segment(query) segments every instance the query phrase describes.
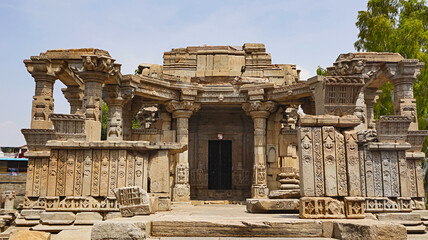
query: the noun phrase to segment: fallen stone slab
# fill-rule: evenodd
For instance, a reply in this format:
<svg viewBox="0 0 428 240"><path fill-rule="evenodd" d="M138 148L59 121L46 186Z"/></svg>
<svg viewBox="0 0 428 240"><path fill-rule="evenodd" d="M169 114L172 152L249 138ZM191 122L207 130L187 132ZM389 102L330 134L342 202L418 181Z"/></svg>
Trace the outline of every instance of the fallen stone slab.
<svg viewBox="0 0 428 240"><path fill-rule="evenodd" d="M41 213L45 212L45 210L37 209L25 209L20 212L21 216L25 218L27 220L39 220L40 218Z"/></svg>
<svg viewBox="0 0 428 240"><path fill-rule="evenodd" d="M51 240L51 234L46 232L34 231L22 230L18 230L11 233L9 240Z"/></svg>
<svg viewBox="0 0 428 240"><path fill-rule="evenodd" d="M246 205L247 207L247 211L251 213L256 213L277 212L298 212L299 208L299 199L247 199Z"/></svg>
<svg viewBox="0 0 428 240"><path fill-rule="evenodd" d="M40 224L30 228L30 230L39 231L43 231L47 232L56 233L60 232L64 230L72 230L91 229L92 227L93 226L81 225L44 225Z"/></svg>
<svg viewBox="0 0 428 240"><path fill-rule="evenodd" d="M91 229L81 229L77 230L64 230L60 232L55 236L51 239L54 240L91 240Z"/></svg>
<svg viewBox="0 0 428 240"><path fill-rule="evenodd" d="M333 238L341 239L354 240L358 240L362 239L367 240L403 240L407 239L407 230L403 225L391 223L375 221L371 220L365 221L356 221L352 222L346 221L338 221L334 222L333 233Z"/></svg>
<svg viewBox="0 0 428 240"><path fill-rule="evenodd" d="M404 221L402 222L410 221L414 221L421 222L421 215L418 213L381 213L376 215L379 221Z"/></svg>
<svg viewBox="0 0 428 240"><path fill-rule="evenodd" d="M18 226L34 226L39 224L41 222L38 220L27 220L23 218L19 218L15 219L15 225Z"/></svg>
<svg viewBox="0 0 428 240"><path fill-rule="evenodd" d="M227 237L237 237L235 236L247 237L323 237L323 229L322 222L317 220L297 221L292 220L284 221L248 221L250 220L245 221L221 219L211 220L196 220L191 219L187 220L152 220L152 237L216 237L220 236Z"/></svg>
<svg viewBox="0 0 428 240"><path fill-rule="evenodd" d="M95 223L92 229L91 238L93 240L107 240L105 239L114 240L139 240L146 239L150 232L150 222L140 221L105 221L96 223Z"/></svg>
<svg viewBox="0 0 428 240"><path fill-rule="evenodd" d="M101 214L97 212L80 212L76 214L76 218L74 222L75 225L92 225L97 222L99 222L103 220L103 218Z"/></svg>
<svg viewBox="0 0 428 240"><path fill-rule="evenodd" d="M41 223L43 224L50 225L68 225L72 224L75 220L76 217L74 213L68 212L43 212L45 213L41 213L40 218Z"/></svg>
<svg viewBox="0 0 428 240"><path fill-rule="evenodd" d="M417 226L406 226L407 233L410 234L422 234L426 233L426 229L427 229L425 225L419 225Z"/></svg>

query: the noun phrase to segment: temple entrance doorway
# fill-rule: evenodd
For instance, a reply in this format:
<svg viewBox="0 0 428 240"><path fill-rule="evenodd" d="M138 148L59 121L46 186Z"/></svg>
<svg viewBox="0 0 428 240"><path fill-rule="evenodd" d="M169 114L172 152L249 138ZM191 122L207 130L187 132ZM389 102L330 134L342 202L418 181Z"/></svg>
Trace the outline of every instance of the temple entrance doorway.
<svg viewBox="0 0 428 240"><path fill-rule="evenodd" d="M247 198L251 197L251 188L254 157L254 134L253 121L250 116L246 115L241 106L236 106L224 105L220 106L208 105L203 105L199 111L193 114L189 120L189 137L188 152L190 176L189 182L190 184L191 200L220 200L243 201Z"/></svg>
<svg viewBox="0 0 428 240"><path fill-rule="evenodd" d="M208 189L231 189L232 173L232 140L209 140L208 151Z"/></svg>

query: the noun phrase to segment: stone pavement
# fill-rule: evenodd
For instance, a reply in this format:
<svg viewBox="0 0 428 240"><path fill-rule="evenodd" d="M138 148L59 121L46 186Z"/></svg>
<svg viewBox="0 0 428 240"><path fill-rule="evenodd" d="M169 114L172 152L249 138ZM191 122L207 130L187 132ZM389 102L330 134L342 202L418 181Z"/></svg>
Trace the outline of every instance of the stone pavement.
<svg viewBox="0 0 428 240"><path fill-rule="evenodd" d="M141 238L162 239L222 239L271 238L275 239L288 238L319 238L324 239L328 238L351 239L407 239L406 229L403 225L368 219L327 219L323 220L305 219L299 219L298 214L253 214L246 212L244 205L209 205L197 206L185 204L173 205L173 210L169 212L159 212L146 216L137 216L129 218L116 218L95 224L92 230L92 239L120 239L123 235L115 235L122 229L128 229L135 239ZM119 228L115 231L115 226Z"/></svg>

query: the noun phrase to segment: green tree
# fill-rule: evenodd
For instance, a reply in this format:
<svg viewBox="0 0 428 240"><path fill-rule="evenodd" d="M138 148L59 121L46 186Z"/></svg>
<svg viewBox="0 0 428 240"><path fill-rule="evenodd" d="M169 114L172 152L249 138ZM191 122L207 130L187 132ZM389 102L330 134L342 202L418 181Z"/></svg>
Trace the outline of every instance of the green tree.
<svg viewBox="0 0 428 240"><path fill-rule="evenodd" d="M316 71L316 74L320 76L326 76L327 74L327 70L323 68L320 66L319 65Z"/></svg>
<svg viewBox="0 0 428 240"><path fill-rule="evenodd" d="M428 25L428 8L424 0L368 0L366 11L359 11L356 25L359 30L358 40L353 44L358 51L391 52L398 52L404 57L410 59L418 59L425 64L419 76L416 80L414 86L414 95L417 105L417 109L419 129L428 129ZM381 88L382 92L374 108L374 112L375 118L384 115L393 113L392 95L393 87L391 83L387 83ZM428 142L426 138L423 149L428 154L427 146ZM427 183L424 190L428 190Z"/></svg>
<svg viewBox="0 0 428 240"><path fill-rule="evenodd" d="M107 132L108 114L108 107L106 103L104 102L102 102L102 121L101 136L101 140L106 140L107 138Z"/></svg>
<svg viewBox="0 0 428 240"><path fill-rule="evenodd" d="M420 75L415 82L414 87L414 96L417 103L418 123L420 129L428 129L428 34L428 9L425 0L369 0L367 4L367 10L358 12L356 25L359 30L358 40L353 44L358 51L389 52L398 52L404 57L410 59L418 59L425 64ZM382 93L378 101L375 106L375 118L384 115L393 113L392 94L393 88L392 84L388 83L382 87Z"/></svg>

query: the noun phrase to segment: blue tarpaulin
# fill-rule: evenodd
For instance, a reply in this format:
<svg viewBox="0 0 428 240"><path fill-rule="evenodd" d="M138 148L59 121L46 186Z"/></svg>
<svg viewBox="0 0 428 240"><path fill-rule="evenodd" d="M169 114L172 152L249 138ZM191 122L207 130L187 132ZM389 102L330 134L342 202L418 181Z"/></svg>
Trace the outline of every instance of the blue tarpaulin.
<svg viewBox="0 0 428 240"><path fill-rule="evenodd" d="M4 158L0 157L0 161L28 161L28 158Z"/></svg>

